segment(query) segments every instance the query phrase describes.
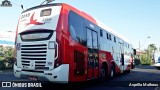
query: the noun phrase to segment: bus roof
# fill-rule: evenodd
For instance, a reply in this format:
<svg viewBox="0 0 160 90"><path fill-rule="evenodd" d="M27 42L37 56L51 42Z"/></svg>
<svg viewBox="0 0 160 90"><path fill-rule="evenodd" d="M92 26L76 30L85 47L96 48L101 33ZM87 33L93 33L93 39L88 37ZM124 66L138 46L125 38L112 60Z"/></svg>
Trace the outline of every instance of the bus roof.
<svg viewBox="0 0 160 90"><path fill-rule="evenodd" d="M119 38L130 44L131 44L128 39L123 36L120 34L116 32L116 31L109 27L100 22L101 21L96 20L96 21L98 25L99 26L105 30L113 34Z"/></svg>
<svg viewBox="0 0 160 90"><path fill-rule="evenodd" d="M80 15L84 17L88 20L97 25L103 29L113 34L124 41L130 44L131 44L128 40L128 39L119 34L115 31L109 27L105 25L96 19L84 12L79 10L68 4L62 3L55 3L51 4L48 4L36 6L23 11L22 13L35 9L44 7L57 6L61 6L68 7L66 8L70 10L71 9L78 13Z"/></svg>
<svg viewBox="0 0 160 90"><path fill-rule="evenodd" d="M82 11L80 11L77 9L67 4L63 3L63 5L66 5L79 11L80 13L79 14L84 17L86 18L86 16L88 20L94 23L103 29L115 35L116 36L129 44L131 44L128 39L119 34L114 30L100 22L100 21L96 19L90 15L89 15L86 13Z"/></svg>
<svg viewBox="0 0 160 90"><path fill-rule="evenodd" d="M61 6L63 4L61 3L55 3L53 4L48 4L40 5L33 7L27 9L22 12L22 13L35 9L44 7L57 6Z"/></svg>

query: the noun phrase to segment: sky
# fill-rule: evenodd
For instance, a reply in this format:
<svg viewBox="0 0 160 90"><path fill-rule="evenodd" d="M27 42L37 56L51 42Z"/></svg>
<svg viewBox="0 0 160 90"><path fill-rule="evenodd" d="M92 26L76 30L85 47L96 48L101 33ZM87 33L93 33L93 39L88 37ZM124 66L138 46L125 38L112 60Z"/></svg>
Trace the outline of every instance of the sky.
<svg viewBox="0 0 160 90"><path fill-rule="evenodd" d="M132 44L134 48L139 48L139 41L140 43L140 48L143 49L147 48L148 45L153 43L154 45L155 43L158 49L160 46L160 42L159 44L160 38L160 32L159 34L160 26L160 0L57 0L53 3L66 3L78 9L87 13L93 17L100 21L104 24L115 30L115 31L123 36L129 40ZM19 16L23 10L21 8L22 3L25 9L35 6L39 5L45 0L8 0L12 2L12 7L0 7L0 31L11 31L15 32L17 25ZM2 1L4 0L0 0L0 4ZM150 38L147 37L149 36Z"/></svg>

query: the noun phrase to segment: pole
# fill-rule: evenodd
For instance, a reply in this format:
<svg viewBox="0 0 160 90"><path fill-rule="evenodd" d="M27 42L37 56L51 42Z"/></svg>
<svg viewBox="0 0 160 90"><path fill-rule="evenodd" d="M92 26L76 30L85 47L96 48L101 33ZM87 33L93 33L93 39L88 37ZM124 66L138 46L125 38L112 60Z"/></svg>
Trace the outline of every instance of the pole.
<svg viewBox="0 0 160 90"><path fill-rule="evenodd" d="M140 40L139 42L139 58L141 61L141 55L140 44Z"/></svg>
<svg viewBox="0 0 160 90"><path fill-rule="evenodd" d="M150 48L148 48L147 58L147 62L150 62Z"/></svg>
<svg viewBox="0 0 160 90"><path fill-rule="evenodd" d="M148 60L150 64L151 62L151 56L150 58L151 52L150 51L151 51L149 47L149 53L148 52L149 59Z"/></svg>

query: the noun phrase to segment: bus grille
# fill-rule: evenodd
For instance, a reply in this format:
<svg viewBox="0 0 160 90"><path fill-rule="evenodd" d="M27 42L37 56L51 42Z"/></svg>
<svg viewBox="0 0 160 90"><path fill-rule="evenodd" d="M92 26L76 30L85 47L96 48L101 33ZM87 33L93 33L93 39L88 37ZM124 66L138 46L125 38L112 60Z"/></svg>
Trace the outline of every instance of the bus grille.
<svg viewBox="0 0 160 90"><path fill-rule="evenodd" d="M34 60L35 62L35 69L43 69L47 67L45 67L46 63L47 49L47 45L45 44L36 44L32 45L21 45L21 58L22 62L21 60L23 66L30 66L30 61Z"/></svg>

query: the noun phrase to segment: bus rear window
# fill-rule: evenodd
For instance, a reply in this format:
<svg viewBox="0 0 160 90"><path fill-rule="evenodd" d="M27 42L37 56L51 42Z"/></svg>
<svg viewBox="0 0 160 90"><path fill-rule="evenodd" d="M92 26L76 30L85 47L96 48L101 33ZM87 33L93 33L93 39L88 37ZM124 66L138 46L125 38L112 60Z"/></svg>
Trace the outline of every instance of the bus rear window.
<svg viewBox="0 0 160 90"><path fill-rule="evenodd" d="M41 17L46 16L50 16L51 14L51 9L44 9L46 10L42 10L40 15Z"/></svg>

